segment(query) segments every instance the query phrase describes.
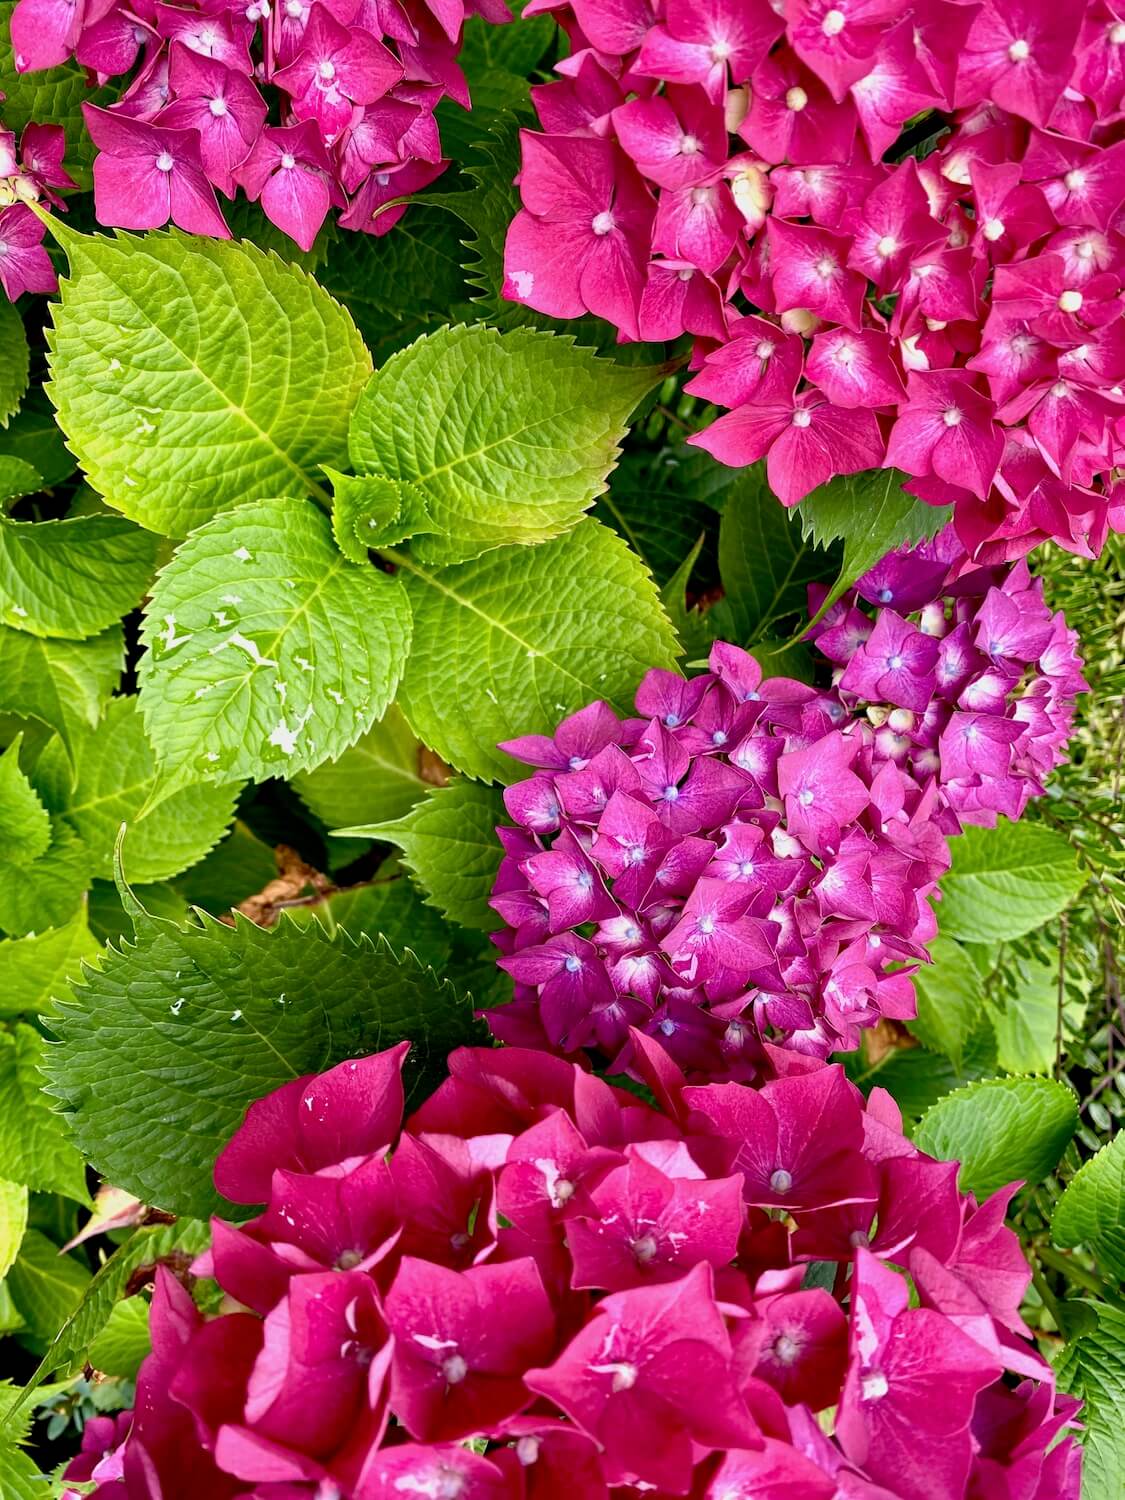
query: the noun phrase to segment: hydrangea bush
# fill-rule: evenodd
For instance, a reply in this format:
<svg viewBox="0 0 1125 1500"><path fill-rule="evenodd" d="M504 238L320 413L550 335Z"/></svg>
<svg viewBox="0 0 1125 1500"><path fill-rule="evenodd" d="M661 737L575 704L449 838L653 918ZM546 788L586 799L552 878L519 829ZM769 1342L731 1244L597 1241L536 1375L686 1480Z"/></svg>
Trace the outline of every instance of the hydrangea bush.
<svg viewBox="0 0 1125 1500"><path fill-rule="evenodd" d="M357 0L0 0L0 1369L1 1500L524 1500L647 1494L721 1500L1116 1500L1125 1486L1125 1294L1119 933L1125 921L1122 800L1121 221L1124 20L1106 0L1065 10L946 0L909 7L685 0Z"/></svg>

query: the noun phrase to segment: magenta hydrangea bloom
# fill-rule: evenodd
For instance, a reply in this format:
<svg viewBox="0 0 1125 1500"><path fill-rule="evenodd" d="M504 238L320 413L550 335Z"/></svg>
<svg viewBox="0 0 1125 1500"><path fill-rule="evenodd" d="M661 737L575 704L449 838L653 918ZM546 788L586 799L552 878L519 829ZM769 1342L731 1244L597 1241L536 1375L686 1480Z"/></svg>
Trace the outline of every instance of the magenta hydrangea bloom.
<svg viewBox="0 0 1125 1500"><path fill-rule="evenodd" d="M833 662L841 700L875 724L875 753L921 781L936 775L943 800L962 823L994 825L999 814L1018 819L1032 798L1043 794L1046 775L1063 761L1072 726L1076 694L1086 690L1074 636L1061 613L1051 613L1044 600L1042 581L1031 577L1024 561L1009 567L973 568L951 527L931 542L890 554L831 609L813 633L818 649ZM862 606L875 606L873 618Z"/></svg>
<svg viewBox="0 0 1125 1500"><path fill-rule="evenodd" d="M543 132L523 131L522 207L508 231L504 295L554 316L601 315L626 339L693 338L691 391L731 410L691 440L735 468L766 458L771 488L789 506L832 477L885 466L903 470L920 499L953 507L958 536L976 561L1014 560L1048 537L1085 556L1099 553L1109 527L1125 524L1113 489L1125 460L1122 206L1125 196L1121 20L1097 0L1058 14L1031 0L987 0L974 7L933 0L905 14L884 0L728 4L728 0L626 0L607 8L584 0L552 0L527 9L554 13L572 42L556 81L532 89ZM914 136L896 148L905 126L926 115L937 146L916 162ZM566 173L581 190L552 191Z"/></svg>
<svg viewBox="0 0 1125 1500"><path fill-rule="evenodd" d="M405 1492L452 1500L625 1500L643 1490L716 1499L731 1495L965 1500L987 1494L1078 1500L1080 1473L1073 1400L1061 1395L1017 1315L1030 1275L1004 1213L1014 1188L979 1204L956 1188L956 1164L932 1162L904 1137L894 1101L877 1088L866 1101L840 1068L811 1060L755 1090L741 1083L690 1087L668 1055L640 1033L633 1039L657 1108L570 1063L526 1049L462 1049L449 1056L449 1077L403 1125L399 1050L340 1066L258 1101L224 1153L226 1189L236 1162L249 1198L264 1184L268 1207L238 1227L214 1220L213 1247L192 1270L215 1278L235 1309L204 1319L183 1284L160 1266L151 1315L153 1349L139 1371L135 1412L92 1422L66 1479L94 1485L95 1500L250 1500L400 1500ZM465 1191L384 1196L383 1175L410 1181L419 1152L430 1155ZM326 1255L315 1233L321 1206L337 1192L353 1203L355 1232ZM391 1231L374 1254L359 1224L387 1215ZM318 1124L302 1131L297 1094L313 1097ZM459 1203L435 1234L435 1213Z"/></svg>
<svg viewBox="0 0 1125 1500"><path fill-rule="evenodd" d="M241 186L277 227L308 251L331 207L340 209L340 224L371 234L384 234L404 212L400 202L444 171L434 110L446 95L468 108L468 89L456 60L465 20L476 14L495 24L512 19L504 0L254 0L231 8L207 0L131 5L124 0L17 0L10 24L17 71L38 71L75 57L99 84L124 79L121 95L106 107L83 106L98 154L94 161L95 213L101 224L144 230L171 222L193 233L227 238L229 232L216 193L232 199ZM71 181L55 181L31 163L25 134L23 171L38 177L38 197ZM14 251L5 283L46 291L15 269Z"/></svg>

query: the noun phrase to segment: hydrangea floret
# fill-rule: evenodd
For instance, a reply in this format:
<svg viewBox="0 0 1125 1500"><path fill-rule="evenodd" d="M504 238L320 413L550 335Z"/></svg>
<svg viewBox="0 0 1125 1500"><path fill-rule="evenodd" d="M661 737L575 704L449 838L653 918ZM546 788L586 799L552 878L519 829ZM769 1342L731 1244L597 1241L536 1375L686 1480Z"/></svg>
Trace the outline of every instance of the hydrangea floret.
<svg viewBox="0 0 1125 1500"><path fill-rule="evenodd" d="M637 717L623 720L597 702L561 722L554 736L527 736L503 747L537 770L504 792L513 826L497 830L505 852L490 902L507 926L493 936L515 985L514 1000L488 1013L493 1032L506 1041L571 1053L587 1047L631 1067L630 1028L653 1034L693 1075L753 1077L762 1069L768 1041L816 1056L857 1046L862 1027L915 1015L914 971L937 930L930 898L950 859L948 840L966 822L994 823L998 812L1017 818L1062 756L1082 679L1073 637L1061 615L1051 616L1024 563L989 570L972 568L951 527L934 541L886 557L812 629L818 649L834 663L835 686L825 690L786 678L766 679L750 654L720 641L712 648L709 671L688 679L660 669L647 673L636 694Z"/></svg>
<svg viewBox="0 0 1125 1500"><path fill-rule="evenodd" d="M1045 0L923 1L904 8L876 1L770 4L765 0L626 0L609 8L584 0L533 0L527 12L553 12L572 43L557 80L532 89L542 131L523 132L520 210L507 235L505 295L558 318L591 312L614 324L623 340L694 337L696 374L687 389L730 410L693 439L729 466L765 459L773 492L790 507L829 478L887 466L906 471L911 491L933 504L951 503L964 545L1014 559L1048 537L1085 556L1099 553L1109 527L1125 526L1119 472L1125 463L1121 205L1125 195L1125 146L1118 126L1125 100L1125 22L1101 0L1060 8Z"/></svg>
<svg viewBox="0 0 1125 1500"><path fill-rule="evenodd" d="M739 1084L690 1086L658 1045L636 1038L657 1108L564 1060L521 1049L459 1049L439 1089L402 1126L404 1046L291 1082L254 1105L215 1167L216 1186L236 1203L268 1206L242 1225L214 1220L212 1248L193 1269L218 1281L230 1310L206 1319L183 1284L160 1267L151 1314L153 1349L140 1370L132 1424L100 1422L71 1470L100 1499L400 1500L404 1492L451 1500L588 1500L651 1489L667 1495L794 1494L805 1500L956 1500L989 1493L1078 1500L1079 1454L1070 1431L1077 1403L1059 1394L1018 1313L1030 1276L1016 1237L1002 1222L1013 1186L980 1204L956 1188L957 1165L929 1159L904 1138L894 1101L877 1088L866 1101L838 1067L780 1054L780 1073L758 1090Z"/></svg>
<svg viewBox="0 0 1125 1500"><path fill-rule="evenodd" d="M233 199L239 189L303 250L309 250L332 207L342 226L381 236L406 210L401 200L435 180L449 164L443 156L434 110L445 96L468 108L468 85L457 61L465 19L477 14L497 24L511 19L503 0L255 0L230 6L196 0L175 7L156 0L106 0L88 5L66 0L18 0L10 20L15 62L20 73L50 68L74 56L98 85L124 78L120 96L107 106L87 102L82 107L93 144L95 212L99 223L140 231L172 223L193 234L230 237L218 195Z"/></svg>

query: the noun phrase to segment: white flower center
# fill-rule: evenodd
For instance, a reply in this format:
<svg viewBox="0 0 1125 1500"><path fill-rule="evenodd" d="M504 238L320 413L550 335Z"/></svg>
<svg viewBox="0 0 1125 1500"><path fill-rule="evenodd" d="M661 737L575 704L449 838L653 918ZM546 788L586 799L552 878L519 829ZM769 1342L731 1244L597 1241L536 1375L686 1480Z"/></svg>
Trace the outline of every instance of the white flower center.
<svg viewBox="0 0 1125 1500"><path fill-rule="evenodd" d="M992 217L984 223L982 231L987 240L994 242L1003 237L1006 231L1003 221Z"/></svg>
<svg viewBox="0 0 1125 1500"><path fill-rule="evenodd" d="M1063 399L1069 396L1069 387L1065 381L1058 381L1052 386L1050 394L1056 399Z"/></svg>
<svg viewBox="0 0 1125 1500"><path fill-rule="evenodd" d="M793 412L792 419L792 425L801 428L808 428L811 423L811 414L808 410L802 409L798 409Z"/></svg>
<svg viewBox="0 0 1125 1500"><path fill-rule="evenodd" d="M821 279L826 281L834 278L838 270L837 261L830 255L824 254L813 265L814 273Z"/></svg>
<svg viewBox="0 0 1125 1500"><path fill-rule="evenodd" d="M1011 61L1017 63L1025 61L1029 58L1031 49L1028 42L1023 38L1012 41L1008 49L1008 54Z"/></svg>
<svg viewBox="0 0 1125 1500"><path fill-rule="evenodd" d="M448 1384L453 1385L461 1383L466 1377L468 1373L468 1367L466 1362L460 1354L452 1354L442 1362L442 1371Z"/></svg>
<svg viewBox="0 0 1125 1500"><path fill-rule="evenodd" d="M877 254L882 258L887 258L894 254L898 247L898 243L896 239L893 235L888 234L881 237L877 243L876 248Z"/></svg>
<svg viewBox="0 0 1125 1500"><path fill-rule="evenodd" d="M646 1234L633 1241L631 1248L638 1263L642 1265L648 1263L656 1256L658 1249L657 1241L652 1234Z"/></svg>
<svg viewBox="0 0 1125 1500"><path fill-rule="evenodd" d="M846 16L841 10L834 8L827 12L823 19L821 27L823 34L828 37L837 36L844 28L846 24Z"/></svg>
<svg viewBox="0 0 1125 1500"><path fill-rule="evenodd" d="M799 1346L797 1341L789 1335L783 1334L774 1341L773 1350L775 1358L784 1365L790 1365L795 1361L799 1353Z"/></svg>
<svg viewBox="0 0 1125 1500"><path fill-rule="evenodd" d="M950 406L943 411L942 415L943 421L947 427L954 427L959 425L963 419L963 415L960 409L955 406Z"/></svg>
<svg viewBox="0 0 1125 1500"><path fill-rule="evenodd" d="M763 339L758 344L755 351L758 358L765 360L771 357L775 348L774 344L767 339Z"/></svg>
<svg viewBox="0 0 1125 1500"><path fill-rule="evenodd" d="M1074 289L1066 289L1058 296L1058 308L1065 313L1075 313L1083 306L1083 295L1081 291Z"/></svg>
<svg viewBox="0 0 1125 1500"><path fill-rule="evenodd" d="M880 1400L888 1393L889 1385L885 1376L879 1372L874 1372L863 1377L862 1384L862 1399L866 1401Z"/></svg>
<svg viewBox="0 0 1125 1500"><path fill-rule="evenodd" d="M608 211L603 211L594 217L591 223L591 227L594 234L600 237L607 235L615 228L615 220L612 213Z"/></svg>
<svg viewBox="0 0 1125 1500"><path fill-rule="evenodd" d="M212 98L208 104L209 112L216 118L225 116L227 113L227 105L225 100L221 98Z"/></svg>
<svg viewBox="0 0 1125 1500"><path fill-rule="evenodd" d="M805 806L811 805L814 799L814 794L810 789L806 788L800 791L798 795L798 801L800 805Z"/></svg>
<svg viewBox="0 0 1125 1500"><path fill-rule="evenodd" d="M777 1169L771 1175L769 1181L769 1188L776 1194L785 1194L791 1189L793 1180L791 1175L786 1169Z"/></svg>
<svg viewBox="0 0 1125 1500"><path fill-rule="evenodd" d="M318 76L324 80L331 80L335 78L336 74L336 69L334 64L328 58L320 62L318 66Z"/></svg>
<svg viewBox="0 0 1125 1500"><path fill-rule="evenodd" d="M710 52L711 57L714 63L721 63L726 61L730 56L732 51L732 47L730 43L724 40L718 40L711 45Z"/></svg>
<svg viewBox="0 0 1125 1500"><path fill-rule="evenodd" d="M798 85L787 90L785 97L786 107L792 111L798 112L804 109L808 103L808 97L806 91Z"/></svg>
<svg viewBox="0 0 1125 1500"><path fill-rule="evenodd" d="M701 148L701 144L699 140L696 136L689 134L685 134L682 138L680 144L680 150L682 154L691 156L698 153Z"/></svg>
<svg viewBox="0 0 1125 1500"><path fill-rule="evenodd" d="M171 172L174 166L174 159L170 152L166 150L160 153L156 159L156 167L161 171L166 173Z"/></svg>
<svg viewBox="0 0 1125 1500"><path fill-rule="evenodd" d="M1080 169L1075 168L1067 172L1063 180L1066 187L1071 192L1080 193L1086 187L1086 174Z"/></svg>
<svg viewBox="0 0 1125 1500"><path fill-rule="evenodd" d="M296 166L296 158L290 153L287 152L282 154L280 161L280 165L283 169L290 170Z"/></svg>
<svg viewBox="0 0 1125 1500"><path fill-rule="evenodd" d="M1110 43L1115 46L1125 45L1125 22L1119 21L1110 26L1108 34Z"/></svg>

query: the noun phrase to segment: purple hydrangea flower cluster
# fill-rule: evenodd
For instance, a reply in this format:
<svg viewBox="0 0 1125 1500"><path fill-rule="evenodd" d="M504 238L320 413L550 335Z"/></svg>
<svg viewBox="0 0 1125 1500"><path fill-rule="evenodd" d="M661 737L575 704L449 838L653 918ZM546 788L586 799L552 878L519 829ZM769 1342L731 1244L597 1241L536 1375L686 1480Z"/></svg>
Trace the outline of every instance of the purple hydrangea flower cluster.
<svg viewBox="0 0 1125 1500"><path fill-rule="evenodd" d="M553 12L572 41L558 80L532 90L542 130L523 132L521 207L507 234L505 295L559 318L591 312L615 324L622 339L694 337L697 374L688 389L731 410L693 440L733 467L766 459L772 490L788 506L833 476L887 466L906 470L918 496L953 506L964 544L1011 560L1049 536L1085 556L1100 552L1109 526L1125 526L1118 471L1125 461L1122 202L1125 197L1125 21L1103 0L1059 7L1050 0L913 0L907 7L878 0L534 0L527 10ZM944 137L917 161L924 116L927 135Z"/></svg>
<svg viewBox="0 0 1125 1500"><path fill-rule="evenodd" d="M1061 612L1051 613L1044 601L1042 579L1031 578L1023 560L1010 568L974 569L950 528L932 542L890 554L829 611L813 632L819 650L835 664L834 681L847 708L863 712L875 727L875 752L903 767L920 783L936 774L943 799L962 822L994 826L999 813L1017 820L1032 798L1043 794L1045 777L1063 761L1073 722L1075 696L1086 689L1075 637Z"/></svg>
<svg viewBox="0 0 1125 1500"><path fill-rule="evenodd" d="M30 123L23 128L18 143L14 133L6 129L0 117L0 287L12 303L25 292L50 293L57 289L57 278L43 243L46 228L26 204L41 199L58 205L57 189L73 189L77 185L62 166L65 148L64 132L60 126ZM0 91L0 104L6 97Z"/></svg>
<svg viewBox="0 0 1125 1500"><path fill-rule="evenodd" d="M331 207L339 210L340 225L380 236L405 212L398 200L435 180L445 169L434 110L446 95L469 108L468 87L457 60L464 21L474 14L496 23L511 20L503 0L228 0L198 0L175 6L152 0L18 0L10 24L18 71L50 68L73 55L99 83L128 75L124 93L108 108L84 104L85 121L98 152L94 165L95 211L100 223L140 231L172 222L192 234L230 237L216 194L233 198L240 187L302 249L309 250Z"/></svg>
<svg viewBox="0 0 1125 1500"><path fill-rule="evenodd" d="M1003 1222L1012 1187L979 1204L956 1188L957 1165L926 1158L903 1135L895 1103L877 1088L866 1102L839 1068L788 1056L789 1071L757 1090L737 1084L690 1087L659 1046L638 1037L637 1049L659 1110L566 1061L519 1049L457 1050L439 1090L401 1128L403 1047L291 1083L254 1105L215 1168L216 1185L235 1201L269 1206L240 1227L214 1220L213 1247L194 1270L216 1278L237 1310L204 1320L184 1286L160 1269L152 1311L153 1351L141 1368L129 1435L102 1423L72 1477L99 1479L96 1500L372 1500L598 1500L650 1491L715 1500L734 1494L844 1500L1078 1499L1080 1453L1070 1432L1077 1403L1059 1394L1018 1313L1030 1276L1016 1236Z"/></svg>
<svg viewBox="0 0 1125 1500"><path fill-rule="evenodd" d="M1062 615L1051 616L1024 563L990 570L973 569L950 527L936 541L885 558L813 629L818 649L836 665L834 686L826 691L785 678L765 679L752 655L722 642L713 646L709 672L687 679L659 669L647 674L636 694L637 717L622 721L602 702L564 719L553 736L527 736L502 747L537 770L504 792L514 826L497 829L504 853L490 903L507 925L493 937L514 984L514 1000L489 1012L491 1029L501 1040L568 1053L591 1048L629 1069L631 1028L656 1036L693 1076L755 1077L766 1065L769 1041L819 1057L858 1046L861 1028L916 1014L912 975L937 930L929 899L950 860L947 838L967 822L994 823L998 812L1017 818L1064 753L1082 666Z"/></svg>

